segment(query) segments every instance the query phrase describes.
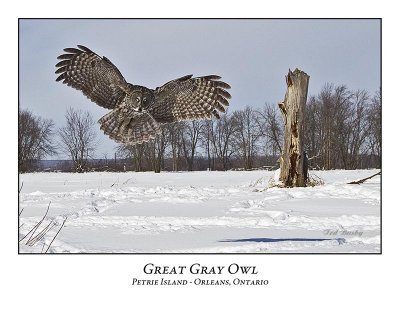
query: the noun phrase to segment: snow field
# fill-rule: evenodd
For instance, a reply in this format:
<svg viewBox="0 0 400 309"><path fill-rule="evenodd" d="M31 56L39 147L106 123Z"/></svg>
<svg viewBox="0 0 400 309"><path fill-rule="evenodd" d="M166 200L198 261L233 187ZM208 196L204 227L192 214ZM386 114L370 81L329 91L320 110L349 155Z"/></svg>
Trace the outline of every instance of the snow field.
<svg viewBox="0 0 400 309"><path fill-rule="evenodd" d="M20 252L39 252L48 246L66 217L65 225L48 250L53 253L164 253L168 252L185 253L265 253L278 252L289 253L312 252L380 252L380 177L375 177L360 185L347 185L346 182L373 175L377 170L361 170L351 171L337 170L310 172L325 180L325 185L303 188L265 188L276 179L276 172L254 171L156 173L90 173L78 174L56 173L36 173L20 175L20 182L23 186L20 196L20 209L24 209L20 218L20 236L24 235L41 219L50 203L50 209L43 226L53 221L56 225L33 247L20 243Z"/></svg>

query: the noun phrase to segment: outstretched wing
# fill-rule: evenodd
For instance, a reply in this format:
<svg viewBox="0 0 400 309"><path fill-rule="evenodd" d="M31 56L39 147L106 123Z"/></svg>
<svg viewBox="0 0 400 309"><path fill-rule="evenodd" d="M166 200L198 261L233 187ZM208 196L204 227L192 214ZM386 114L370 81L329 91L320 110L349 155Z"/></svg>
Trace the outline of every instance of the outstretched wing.
<svg viewBox="0 0 400 309"><path fill-rule="evenodd" d="M123 107L117 107L111 112L100 118L98 122L101 124L101 128L105 134L116 141L121 143L134 145L135 144L140 144L155 138L158 133L161 133L161 128L160 126L151 115L146 112L137 112L133 110L128 110Z"/></svg>
<svg viewBox="0 0 400 309"><path fill-rule="evenodd" d="M62 60L56 64L57 69L56 74L60 74L55 81L62 81L69 86L82 91L89 99L103 107L111 109L118 105L124 99L125 95L123 89L127 89L128 85L121 73L113 63L105 57L101 57L86 47L78 45L79 49L73 48L66 48L63 50L67 53L60 55L57 59Z"/></svg>
<svg viewBox="0 0 400 309"><path fill-rule="evenodd" d="M230 89L230 87L226 82L219 81L220 77L214 75L192 78L192 74L169 82L155 90L155 101L146 109L158 122L165 123L184 120L207 119L214 117L219 118L218 112L225 112L225 106L229 105L228 99L232 96L224 89Z"/></svg>

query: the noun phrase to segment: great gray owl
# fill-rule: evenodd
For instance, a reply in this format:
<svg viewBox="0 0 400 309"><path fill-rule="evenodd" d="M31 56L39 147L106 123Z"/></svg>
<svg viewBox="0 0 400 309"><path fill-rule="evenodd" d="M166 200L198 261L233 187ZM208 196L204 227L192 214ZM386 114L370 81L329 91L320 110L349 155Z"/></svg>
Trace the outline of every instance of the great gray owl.
<svg viewBox="0 0 400 309"><path fill-rule="evenodd" d="M228 100L232 96L224 89L231 89L227 83L219 81L220 77L215 75L196 77L189 75L170 81L164 85L153 90L145 87L128 83L117 68L107 57L101 57L86 47L78 45L78 48L64 48L65 53L57 57L61 61L56 64L57 69L56 74L60 74L56 80L81 91L91 100L100 106L114 110L99 119L100 127L108 136L118 142L129 144L139 144L154 138L161 130L162 124L185 120L219 118L219 112L225 112L224 106L229 106Z"/></svg>

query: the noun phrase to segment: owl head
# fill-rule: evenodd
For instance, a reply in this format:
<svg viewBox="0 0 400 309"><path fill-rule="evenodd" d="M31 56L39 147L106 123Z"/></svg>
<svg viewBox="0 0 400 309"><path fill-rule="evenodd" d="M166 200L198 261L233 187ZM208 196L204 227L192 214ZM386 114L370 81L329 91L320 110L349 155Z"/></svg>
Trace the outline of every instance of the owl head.
<svg viewBox="0 0 400 309"><path fill-rule="evenodd" d="M146 110L150 103L154 101L154 96L153 91L147 88L142 86L132 85L129 92L127 96L127 104L136 111L142 112L140 111Z"/></svg>

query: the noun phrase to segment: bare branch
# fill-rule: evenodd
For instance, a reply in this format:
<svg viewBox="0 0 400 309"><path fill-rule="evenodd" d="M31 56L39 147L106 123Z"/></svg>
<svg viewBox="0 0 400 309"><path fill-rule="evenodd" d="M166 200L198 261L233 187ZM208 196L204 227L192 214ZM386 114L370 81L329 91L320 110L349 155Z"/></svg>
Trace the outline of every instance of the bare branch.
<svg viewBox="0 0 400 309"><path fill-rule="evenodd" d="M360 184L365 182L365 181L370 179L378 175L381 175L381 172L379 172L375 174L366 178L364 178L360 180L354 181L347 183L348 184Z"/></svg>
<svg viewBox="0 0 400 309"><path fill-rule="evenodd" d="M45 218L46 217L50 207L51 201L50 201L47 208L46 212L42 218L28 233L21 239L18 241L21 242L23 240L33 231L32 235L31 236L28 240L27 242L29 242L31 238L32 238L34 234Z"/></svg>
<svg viewBox="0 0 400 309"><path fill-rule="evenodd" d="M61 226L53 238L48 247L46 251L44 252L47 253L53 242L56 238L61 230L64 226L65 222L66 222L67 218L65 218Z"/></svg>

